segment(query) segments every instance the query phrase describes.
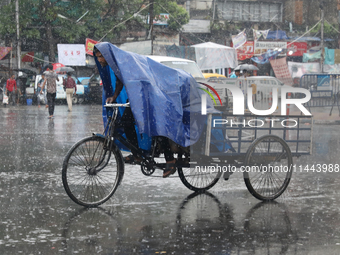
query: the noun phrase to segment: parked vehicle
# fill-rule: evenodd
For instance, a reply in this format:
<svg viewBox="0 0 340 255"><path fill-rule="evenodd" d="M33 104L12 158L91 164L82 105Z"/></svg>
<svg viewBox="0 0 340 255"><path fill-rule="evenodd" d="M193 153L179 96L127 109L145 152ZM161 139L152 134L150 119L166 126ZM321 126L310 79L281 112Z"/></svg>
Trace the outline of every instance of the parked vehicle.
<svg viewBox="0 0 340 255"><path fill-rule="evenodd" d="M90 77L77 77L77 81L81 83L80 84L84 86L84 97L85 101L88 101L89 99L89 83Z"/></svg>
<svg viewBox="0 0 340 255"><path fill-rule="evenodd" d="M251 84L255 84L257 88L257 101L261 101L261 100L270 98L272 91L272 90L275 86L279 92L281 91L279 91L280 87L285 86L285 84L276 78L271 76L250 76L245 79L247 82L248 86L251 86ZM281 95L282 94L279 93L278 92L279 99Z"/></svg>
<svg viewBox="0 0 340 255"><path fill-rule="evenodd" d="M73 96L73 104L83 103L84 101L84 87L81 83L80 85L79 82L75 76L73 76L71 77L75 80L77 88L76 96ZM64 89L63 82L63 77L66 75L58 75L59 81L57 81L57 85L56 98L58 100L66 100L66 93ZM41 78L41 75L37 75L35 79L34 92L34 94L37 90L37 85Z"/></svg>
<svg viewBox="0 0 340 255"><path fill-rule="evenodd" d="M215 105L215 109L223 110L229 107L231 103L230 98L232 98L230 91L226 89L224 85L228 80L225 76L217 74L206 73L202 73L196 62L186 59L172 57L164 56L147 56L150 58L167 66L174 68L181 69L191 74L195 78L197 82L206 84L214 88L220 96L222 102L222 106L219 104ZM216 95L212 93L217 103L219 101ZM202 88L207 89L206 85L202 85Z"/></svg>
<svg viewBox="0 0 340 255"><path fill-rule="evenodd" d="M225 79L228 78L224 75L216 73L203 73L204 78L209 79Z"/></svg>
<svg viewBox="0 0 340 255"><path fill-rule="evenodd" d="M195 79L200 78L204 79L205 78L203 74L198 66L194 61L186 59L171 57L166 56L162 56L150 55L151 56L146 56L153 60L163 64L169 67L183 70L191 74Z"/></svg>
<svg viewBox="0 0 340 255"><path fill-rule="evenodd" d="M95 103L101 104L102 102L102 92L103 90L102 81L100 76L97 72L90 77L88 85L88 98L90 102Z"/></svg>

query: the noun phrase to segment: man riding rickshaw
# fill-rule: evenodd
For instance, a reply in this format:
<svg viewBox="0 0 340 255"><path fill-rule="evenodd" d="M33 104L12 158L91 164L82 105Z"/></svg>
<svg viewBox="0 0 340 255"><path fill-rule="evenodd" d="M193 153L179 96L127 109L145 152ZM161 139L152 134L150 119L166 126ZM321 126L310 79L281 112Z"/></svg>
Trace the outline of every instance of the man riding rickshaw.
<svg viewBox="0 0 340 255"><path fill-rule="evenodd" d="M166 162L163 177L167 177L176 172L176 163L170 143L174 143L181 147L186 148L198 141L205 124L205 116L201 114L201 97L202 91L193 77L183 70L173 69L142 55L124 51L112 44L104 42L95 45L94 50L95 59L103 84L103 104L130 102L130 108L119 109L120 121L123 126L127 140L137 148L149 150L151 146L151 139L157 137L163 150ZM135 164L140 164L142 160L141 155L133 154L124 158L126 163ZM207 100L207 113L215 111L210 100ZM106 109L103 106L103 117L105 125L107 116Z"/></svg>

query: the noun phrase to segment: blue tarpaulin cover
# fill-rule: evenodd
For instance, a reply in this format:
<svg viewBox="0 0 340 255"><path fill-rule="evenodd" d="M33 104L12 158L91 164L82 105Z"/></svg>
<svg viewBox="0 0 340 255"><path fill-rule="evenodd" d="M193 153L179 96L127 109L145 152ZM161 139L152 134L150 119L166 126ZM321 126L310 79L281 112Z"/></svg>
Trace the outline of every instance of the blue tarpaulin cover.
<svg viewBox="0 0 340 255"><path fill-rule="evenodd" d="M135 53L124 51L112 44L104 42L95 45L109 65L103 68L99 63L95 57L96 63L102 79L105 93L105 97L112 96L115 88L114 73L117 77L124 85L125 89L121 94L117 102L126 102L127 97L130 103L131 109L134 116L139 133L148 135L149 137L158 136L164 136L169 138L179 145L186 147L195 143L199 138L205 123L205 115L201 115L201 94L204 92L198 88L199 86L193 77L188 73L182 70L170 68L147 57ZM207 99L207 112L216 112L212 104L211 100Z"/></svg>
<svg viewBox="0 0 340 255"><path fill-rule="evenodd" d="M280 30L276 30L274 31L269 31L267 36L266 39L281 40L288 40L288 38L285 31Z"/></svg>

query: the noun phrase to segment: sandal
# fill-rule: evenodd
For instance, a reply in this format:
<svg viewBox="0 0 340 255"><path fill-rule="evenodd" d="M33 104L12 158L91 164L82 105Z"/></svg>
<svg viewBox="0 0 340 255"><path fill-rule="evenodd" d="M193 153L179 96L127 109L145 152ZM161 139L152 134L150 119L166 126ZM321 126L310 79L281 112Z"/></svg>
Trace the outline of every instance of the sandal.
<svg viewBox="0 0 340 255"><path fill-rule="evenodd" d="M173 163L166 163L166 165L165 169L163 173L163 178L166 178L175 173L176 171L177 160Z"/></svg>
<svg viewBox="0 0 340 255"><path fill-rule="evenodd" d="M129 156L125 157L124 158L124 163L129 164L141 164L141 162L142 160L138 158L137 159L134 155L130 154Z"/></svg>

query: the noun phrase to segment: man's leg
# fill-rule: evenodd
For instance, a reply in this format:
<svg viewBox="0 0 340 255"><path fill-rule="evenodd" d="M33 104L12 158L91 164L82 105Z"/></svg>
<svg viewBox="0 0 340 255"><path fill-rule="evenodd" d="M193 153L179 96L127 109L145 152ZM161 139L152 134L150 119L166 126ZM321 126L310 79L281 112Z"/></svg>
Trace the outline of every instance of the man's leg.
<svg viewBox="0 0 340 255"><path fill-rule="evenodd" d="M66 90L66 94L68 107L68 111L72 111L72 101L73 89L67 88Z"/></svg>
<svg viewBox="0 0 340 255"><path fill-rule="evenodd" d="M124 130L124 132L129 143L133 145L134 147L139 148L137 134L136 135L135 125L135 121L132 113L131 108L127 107L128 108L125 108L123 115L121 119L121 122L123 126ZM133 157L136 159L140 158L136 154L132 152L133 153ZM125 161L129 161L128 156L127 158L126 156Z"/></svg>
<svg viewBox="0 0 340 255"><path fill-rule="evenodd" d="M52 114L51 114L53 117L54 113L55 103L56 93L52 93L51 96L51 110Z"/></svg>
<svg viewBox="0 0 340 255"><path fill-rule="evenodd" d="M169 162L174 160L173 152L172 151L170 146L169 139L166 137L158 137L159 140L160 138L160 142L162 149L163 147L164 153L164 154L166 162Z"/></svg>
<svg viewBox="0 0 340 255"><path fill-rule="evenodd" d="M169 139L166 137L159 137L161 145L164 151L164 154L166 162L166 166L163 173L163 178L167 178L168 177L176 172L176 161L173 155L173 153L170 146Z"/></svg>
<svg viewBox="0 0 340 255"><path fill-rule="evenodd" d="M54 94L50 93L47 93L47 101L49 113L49 117L53 116L53 113L54 109L52 109L52 95Z"/></svg>
<svg viewBox="0 0 340 255"><path fill-rule="evenodd" d="M15 90L11 91L13 92L10 92L12 99L12 105L16 105L16 99L15 94Z"/></svg>

